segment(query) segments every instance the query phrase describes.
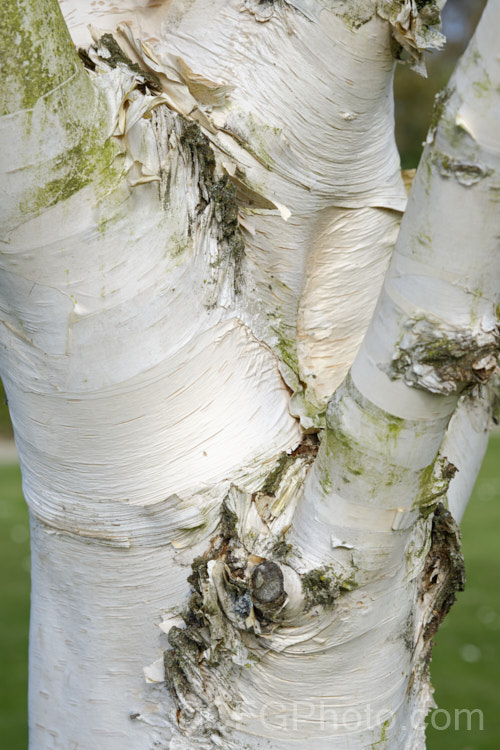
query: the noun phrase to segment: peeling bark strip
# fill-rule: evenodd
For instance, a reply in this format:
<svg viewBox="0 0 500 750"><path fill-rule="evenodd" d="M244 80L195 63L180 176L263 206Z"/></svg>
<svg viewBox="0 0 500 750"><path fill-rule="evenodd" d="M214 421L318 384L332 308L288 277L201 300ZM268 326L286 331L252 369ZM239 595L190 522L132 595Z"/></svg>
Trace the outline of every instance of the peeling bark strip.
<svg viewBox="0 0 500 750"><path fill-rule="evenodd" d="M449 394L461 391L476 384L487 382L497 370L500 345L500 333L496 325L488 331L454 330L446 326L441 320L415 316L405 324L405 331L393 357L391 373L392 377L402 377L406 384L434 393Z"/></svg>
<svg viewBox="0 0 500 750"><path fill-rule="evenodd" d="M441 34L441 19L440 12L446 0L378 0L377 11L380 17L388 21L391 25L395 40L410 54L412 67L420 73L426 76L423 54L424 49L443 47L446 38Z"/></svg>
<svg viewBox="0 0 500 750"><path fill-rule="evenodd" d="M186 160L199 191L199 199L194 207L186 194L185 201L192 211L184 238L178 237L179 254L193 244L193 229L198 225L214 237L218 251L211 253L207 305L214 306L219 302L228 307L240 290L243 280L241 269L245 246L239 223L239 207L235 188L221 163L220 157L198 123L173 110L162 91L162 81L139 56L141 64L131 61L111 32L99 37L85 54L85 61L95 67L97 61L101 73L117 69L123 72L124 77L130 76L128 95L122 105L120 135L125 143L130 158L141 165L143 174L133 182L134 186L146 181L159 180L162 202L167 215L173 188L172 175L177 173L176 159L171 152L177 148ZM127 116L132 108L141 102L141 94L144 98L141 108L143 119L128 125ZM158 153L153 155L151 140L155 140ZM147 116L151 123L152 139L148 132L150 123L144 121ZM139 132L134 134L134 125L140 125Z"/></svg>
<svg viewBox="0 0 500 750"><path fill-rule="evenodd" d="M108 33L99 38L98 46L101 56L107 61L112 68L116 68L120 64L124 65L141 79L140 84L147 87L153 91L161 91L161 82L154 72L145 70L131 60L124 52L112 34ZM83 50L84 54L83 58L85 63L89 59L87 53Z"/></svg>

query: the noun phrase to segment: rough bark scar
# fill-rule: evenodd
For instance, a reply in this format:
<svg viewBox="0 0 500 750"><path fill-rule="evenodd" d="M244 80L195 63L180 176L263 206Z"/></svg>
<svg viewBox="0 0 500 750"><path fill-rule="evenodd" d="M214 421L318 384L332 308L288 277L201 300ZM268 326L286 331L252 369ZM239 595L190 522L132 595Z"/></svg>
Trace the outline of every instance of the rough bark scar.
<svg viewBox="0 0 500 750"><path fill-rule="evenodd" d="M223 502L218 532L205 554L194 560L188 581L192 588L190 599L183 615L184 627L172 626L168 633L169 648L164 654L165 684L174 699L175 720L181 733L209 747L212 737L224 724L219 712L220 705L235 711L244 699L238 690L239 678L243 667L251 667L254 660L259 661L271 644L273 634L296 620L287 609L290 598L286 582L292 576L297 585L291 600L300 617L315 608L317 615L330 610L343 593L356 587L352 573L349 580L338 577L329 566L298 573L285 561L292 547L285 542L283 529L278 534L272 524L272 507L286 495L297 466L311 465L317 451L316 436L306 436L302 444L290 455L284 454L263 484L261 491L248 496L248 502L256 508L263 523L272 530L266 545L266 552L256 547L253 535L247 536L242 522L231 508L231 493Z"/></svg>
<svg viewBox="0 0 500 750"><path fill-rule="evenodd" d="M419 589L419 604L425 608L422 630L422 637L424 644L424 662L427 666L431 658L432 640L441 623L448 613L456 598L456 592L465 590L465 571L464 560L461 548L461 538L459 528L451 514L442 503L438 503L432 520L431 545L425 563Z"/></svg>
<svg viewBox="0 0 500 750"><path fill-rule="evenodd" d="M401 377L408 385L435 393L447 395L477 384L487 382L497 369L500 340L498 328L488 331L474 331L445 328L440 321L415 316L407 322L405 332L395 351L389 373L394 378Z"/></svg>

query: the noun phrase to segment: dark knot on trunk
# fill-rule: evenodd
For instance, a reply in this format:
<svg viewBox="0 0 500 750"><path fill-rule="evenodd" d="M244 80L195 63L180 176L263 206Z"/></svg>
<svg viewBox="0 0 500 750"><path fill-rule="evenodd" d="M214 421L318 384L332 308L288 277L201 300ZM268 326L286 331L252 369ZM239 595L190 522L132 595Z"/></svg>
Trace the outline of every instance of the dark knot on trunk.
<svg viewBox="0 0 500 750"><path fill-rule="evenodd" d="M266 560L255 567L251 575L252 600L255 607L264 615L271 619L284 605L287 597L284 587L284 581L283 574L280 567L277 563Z"/></svg>

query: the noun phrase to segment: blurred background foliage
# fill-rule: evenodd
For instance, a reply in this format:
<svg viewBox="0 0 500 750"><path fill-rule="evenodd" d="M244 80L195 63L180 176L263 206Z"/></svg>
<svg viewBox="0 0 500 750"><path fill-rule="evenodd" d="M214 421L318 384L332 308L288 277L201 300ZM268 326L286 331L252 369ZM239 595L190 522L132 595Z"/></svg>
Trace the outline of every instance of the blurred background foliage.
<svg viewBox="0 0 500 750"><path fill-rule="evenodd" d="M396 69L394 89L395 93L396 137L401 157L402 169L411 169L417 167L422 151L422 144L426 137L436 94L447 84L458 58L465 48L476 26L487 0L448 0L442 12L443 31L447 39L445 47L439 51L434 51L426 54L427 79L418 75L406 64L399 64Z"/></svg>
<svg viewBox="0 0 500 750"><path fill-rule="evenodd" d="M12 437L12 429L9 417L8 408L5 394L2 382L0 381L0 438L5 437Z"/></svg>
<svg viewBox="0 0 500 750"><path fill-rule="evenodd" d="M500 576L497 537L500 526L500 466L498 460L500 449L500 434L491 437L487 456L473 494L462 528L464 553L467 566L468 585L439 632L431 670L438 706L451 712L451 725L445 729L446 715L436 713L436 720L428 719L428 750L496 750L500 745L500 715L498 711L498 674L500 670L500 599L498 587ZM22 498L19 467L0 465L0 568L2 572L0 591L0 745L9 750L24 750L27 746L26 702L27 692L27 652L29 597L29 535L27 510ZM432 112L435 94L444 87L480 16L486 0L449 0L443 13L443 26L448 42L444 50L427 55L428 80L418 76L406 65L398 65L395 78L396 135L404 170L417 167ZM0 381L0 441L13 435ZM478 709L483 712L483 729L475 714L469 731L464 714L455 727L455 709Z"/></svg>

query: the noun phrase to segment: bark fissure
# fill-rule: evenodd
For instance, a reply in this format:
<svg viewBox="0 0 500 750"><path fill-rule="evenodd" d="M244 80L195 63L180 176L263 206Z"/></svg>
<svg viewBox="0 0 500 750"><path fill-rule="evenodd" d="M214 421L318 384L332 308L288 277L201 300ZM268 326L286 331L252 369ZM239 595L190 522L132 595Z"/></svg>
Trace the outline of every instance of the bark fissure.
<svg viewBox="0 0 500 750"><path fill-rule="evenodd" d="M442 502L438 502L430 519L430 546L426 556L423 569L418 583L415 618L419 623L419 630L415 633L414 624L411 630L411 640L415 666L408 683L408 691L418 688L423 683L430 684L430 664L432 656L433 640L441 624L456 600L456 594L464 590L466 580L464 559L461 548L461 539L459 527L450 512Z"/></svg>
<svg viewBox="0 0 500 750"><path fill-rule="evenodd" d="M497 327L490 324L490 330L452 329L439 319L430 317L415 316L405 324L405 331L398 345L392 361L391 370L391 377L401 377L408 385L432 392L447 395L488 381L497 370L500 342L500 335Z"/></svg>
<svg viewBox="0 0 500 750"><path fill-rule="evenodd" d="M296 496L300 488L293 471L294 464L307 468L316 452L316 444L308 439L290 456L291 462L280 461L264 484L262 492L247 497L235 486L223 503L218 531L204 555L194 560L188 581L192 588L187 608L182 612L184 627L174 625L168 631L169 648L164 655L165 685L174 699L175 721L182 735L207 747L216 747L219 737L225 736L226 747L233 747L227 717L236 717L245 703L244 688L241 684L245 672L261 661L269 649L283 648L273 644L283 627L287 630L304 624L310 618L331 617L330 612L341 595L356 588L355 569L345 571L343 576L329 564L316 568L304 568L299 559L287 562L289 556L294 557L293 547L286 542L286 506L293 503L290 493L291 486ZM279 508L276 515L261 503L264 496ZM259 535L251 507L257 508L262 527Z"/></svg>

